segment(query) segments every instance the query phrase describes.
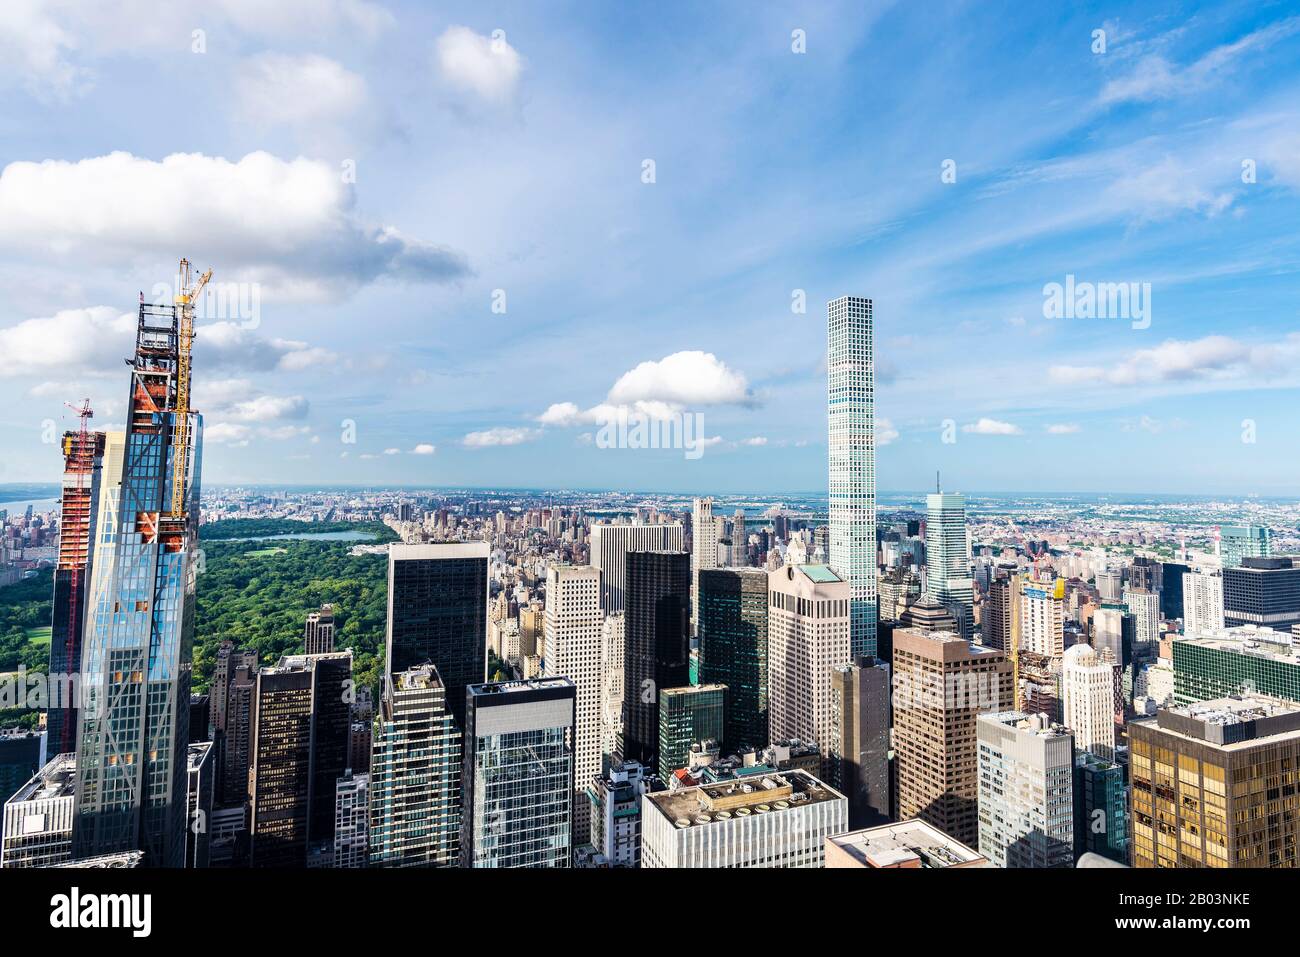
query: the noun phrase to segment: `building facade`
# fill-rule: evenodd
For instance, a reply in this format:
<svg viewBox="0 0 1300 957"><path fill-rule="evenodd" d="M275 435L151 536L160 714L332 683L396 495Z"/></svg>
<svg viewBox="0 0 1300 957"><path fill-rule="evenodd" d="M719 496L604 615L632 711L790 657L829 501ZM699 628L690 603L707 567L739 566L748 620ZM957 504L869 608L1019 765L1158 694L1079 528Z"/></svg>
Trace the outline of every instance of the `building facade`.
<svg viewBox="0 0 1300 957"><path fill-rule="evenodd" d="M686 686L689 682L689 630L690 556L685 552L657 551L632 551L627 554L627 585L625 627L623 760L635 760L649 767L658 767L659 689Z"/></svg>
<svg viewBox="0 0 1300 957"><path fill-rule="evenodd" d="M680 523L667 524L596 524L591 526L590 545L591 565L601 572L602 606L604 611L609 614L626 611L627 557L630 552L657 551L680 552L684 549L684 529Z"/></svg>
<svg viewBox="0 0 1300 957"><path fill-rule="evenodd" d="M764 570L751 568L722 568L702 570L699 579L699 637L701 658L700 683L726 685L728 692L726 723L722 738L723 750L729 753L749 748L760 748L768 742L768 574Z"/></svg>

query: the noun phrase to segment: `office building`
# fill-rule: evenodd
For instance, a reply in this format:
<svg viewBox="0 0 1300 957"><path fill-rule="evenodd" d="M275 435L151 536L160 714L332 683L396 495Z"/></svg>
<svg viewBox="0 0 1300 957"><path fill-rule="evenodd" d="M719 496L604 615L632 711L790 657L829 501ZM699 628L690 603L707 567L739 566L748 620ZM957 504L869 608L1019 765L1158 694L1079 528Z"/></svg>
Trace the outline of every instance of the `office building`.
<svg viewBox="0 0 1300 957"><path fill-rule="evenodd" d="M1219 556L1223 568L1234 568L1240 566L1244 558L1266 558L1272 556L1270 531L1267 527L1251 526L1221 526L1219 530Z"/></svg>
<svg viewBox="0 0 1300 957"><path fill-rule="evenodd" d="M1062 727L1048 723L1043 716L1013 711L980 715L976 721L979 773L979 814L978 845L980 854L998 868L1060 868L1074 865L1073 775L1074 771L1074 746L1071 734Z"/></svg>
<svg viewBox="0 0 1300 957"><path fill-rule="evenodd" d="M971 637L973 617L973 581L971 575L971 558L966 523L966 501L964 495L940 492L927 495L926 552L926 593L950 610L963 637Z"/></svg>
<svg viewBox="0 0 1300 957"><path fill-rule="evenodd" d="M765 746L768 739L768 573L760 568L705 569L700 575L699 634L701 660L700 683L726 685L728 692L726 722L721 742L724 753Z"/></svg>
<svg viewBox="0 0 1300 957"><path fill-rule="evenodd" d="M151 866L183 867L186 847L188 721L197 569L194 560L198 536L202 417L189 407L190 381L188 299L178 306L140 304L122 444L106 440L95 548L82 650L82 677L86 690L78 731L77 820L74 829L74 857L85 857L140 850Z"/></svg>
<svg viewBox="0 0 1300 957"><path fill-rule="evenodd" d="M1300 567L1292 558L1244 557L1238 567L1225 567L1223 572L1224 622L1226 626L1258 625L1285 632L1290 631L1293 625L1300 624Z"/></svg>
<svg viewBox="0 0 1300 957"><path fill-rule="evenodd" d="M1295 868L1300 825L1294 792L1300 759L1300 709L1293 703L1254 697L1217 699L1159 711L1154 719L1129 723L1132 806L1132 866L1140 868L1169 867Z"/></svg>
<svg viewBox="0 0 1300 957"><path fill-rule="evenodd" d="M850 583L850 650L852 655L876 654L876 492L874 410L874 349L871 299L847 296L828 302L829 565Z"/></svg>
<svg viewBox="0 0 1300 957"><path fill-rule="evenodd" d="M1004 652L970 643L954 633L923 633L901 629L894 632L894 744L897 781L897 816L901 819L921 818L967 846L978 843L976 718L980 714L1013 710L1012 668Z"/></svg>
<svg viewBox="0 0 1300 957"><path fill-rule="evenodd" d="M1156 593L1147 590L1126 588L1124 592L1124 603L1134 618L1134 635L1133 654L1140 657L1155 657L1160 636L1159 597Z"/></svg>
<svg viewBox="0 0 1300 957"><path fill-rule="evenodd" d="M1061 681L1063 713L1063 723L1073 732L1075 745L1078 749L1092 753L1106 760L1113 760L1115 743L1115 715L1114 666L1112 662L1102 660L1091 646L1080 643L1072 646L1065 651L1062 662Z"/></svg>
<svg viewBox="0 0 1300 957"><path fill-rule="evenodd" d="M601 666L602 613L600 605L600 572L591 566L552 564L547 568L543 659L545 676L569 677L577 688L575 743L575 780L583 783L575 790L573 820L576 833L584 836L590 828L590 805L584 785L602 769L601 724L602 671Z"/></svg>
<svg viewBox="0 0 1300 957"><path fill-rule="evenodd" d="M876 659L863 656L850 663L834 666L831 672L831 721L833 736L830 751L831 767L830 782L847 796L849 803L849 823L854 828L873 826L888 819L890 815L890 670L888 665Z"/></svg>
<svg viewBox="0 0 1300 957"><path fill-rule="evenodd" d="M698 632L699 618L700 574L703 570L717 568L719 544L718 523L712 512L713 500L709 498L694 498L693 503L692 528L692 621L693 634Z"/></svg>
<svg viewBox="0 0 1300 957"><path fill-rule="evenodd" d="M690 558L686 552L634 551L627 554L627 583L625 627L623 760L636 760L649 767L658 767L658 690L688 685Z"/></svg>
<svg viewBox="0 0 1300 957"><path fill-rule="evenodd" d="M248 798L248 771L251 761L253 734L253 702L256 689L257 664L255 653L249 652L242 662L236 665L225 683L226 691L224 698L226 703L223 716L224 728L216 732L216 741L220 750L221 782L219 793L219 804L223 807L242 805Z"/></svg>
<svg viewBox="0 0 1300 957"><path fill-rule="evenodd" d="M1096 854L1117 863L1127 865L1129 857L1129 815L1126 773L1124 766L1108 761L1086 752L1076 751L1074 783L1075 862L1086 853Z"/></svg>
<svg viewBox="0 0 1300 957"><path fill-rule="evenodd" d="M487 868L534 867L569 868L573 846L571 819L574 784L574 734L577 688L567 677L536 680L473 685L468 688L462 782L463 802L460 849L462 867ZM680 596L684 627L686 595ZM684 567L683 576L689 582L689 571Z"/></svg>
<svg viewBox="0 0 1300 957"><path fill-rule="evenodd" d="M878 578L878 609L880 622L897 622L907 609L921 597L921 582L919 576L906 567L892 567Z"/></svg>
<svg viewBox="0 0 1300 957"><path fill-rule="evenodd" d="M1253 693L1300 703L1300 638L1253 624L1178 636L1172 640L1173 692L1175 703L1183 706L1202 701Z"/></svg>
<svg viewBox="0 0 1300 957"><path fill-rule="evenodd" d="M1115 663L1125 666L1131 663L1136 630L1136 620L1123 604L1107 603L1093 613L1093 644L1099 655L1108 652Z"/></svg>
<svg viewBox="0 0 1300 957"><path fill-rule="evenodd" d="M367 867L369 856L369 839L368 774L349 771L335 783L335 822L332 864L335 869L358 869Z"/></svg>
<svg viewBox="0 0 1300 957"><path fill-rule="evenodd" d="M692 747L705 742L713 742L715 746L722 740L728 688L721 684L707 684L661 689L659 696L659 777L666 782L674 771L687 766Z"/></svg>
<svg viewBox="0 0 1300 957"><path fill-rule="evenodd" d="M309 655L334 652L335 636L335 623L333 605L323 603L318 611L309 613L306 618L304 636L305 653Z"/></svg>
<svg viewBox="0 0 1300 957"><path fill-rule="evenodd" d="M1063 579L1058 578L1053 582L1026 581L1020 587L1020 650L1045 657L1059 657L1064 651L1065 592Z"/></svg>
<svg viewBox="0 0 1300 957"><path fill-rule="evenodd" d="M251 865L255 867L303 867L311 854L315 856L334 846L335 785L346 769L350 726L350 710L347 698L353 660L350 651L316 656L299 655L283 657L277 665L258 671L253 697L249 781Z"/></svg>
<svg viewBox="0 0 1300 957"><path fill-rule="evenodd" d="M598 859L604 866L616 868L636 868L640 865L642 795L661 787L652 773L637 762L626 762L612 765L607 772L595 776L591 785L592 810L590 840Z"/></svg>
<svg viewBox="0 0 1300 957"><path fill-rule="evenodd" d="M41 732L12 729L0 729L0 801L6 799L26 783L45 765L47 757L47 736Z"/></svg>
<svg viewBox="0 0 1300 957"><path fill-rule="evenodd" d="M984 868L989 863L977 852L924 821L913 819L831 836L826 839L825 864L826 868L911 869Z"/></svg>
<svg viewBox="0 0 1300 957"><path fill-rule="evenodd" d="M1123 573L1118 570L1107 569L1096 573L1095 581L1100 597L1103 602L1117 603L1122 601L1123 585Z"/></svg>
<svg viewBox="0 0 1300 957"><path fill-rule="evenodd" d="M186 868L208 868L210 861L211 823L215 805L215 789L216 767L214 744L209 741L189 743L187 755L187 803L189 816L186 837Z"/></svg>
<svg viewBox="0 0 1300 957"><path fill-rule="evenodd" d="M431 662L436 667L446 690L446 700L459 728L463 726L466 685L482 682L486 673L489 546L484 542L390 545L389 553L388 598L386 649L386 672L392 674Z"/></svg>
<svg viewBox="0 0 1300 957"><path fill-rule="evenodd" d="M1184 602L1181 614L1184 620L1184 633L1195 634L1222 629L1224 625L1224 607L1223 580L1221 574L1197 573L1188 573L1181 576Z"/></svg>
<svg viewBox="0 0 1300 957"><path fill-rule="evenodd" d="M769 573L769 628L768 632L769 702L769 740L797 739L816 744L824 759L823 778L830 773L836 729L832 714L832 672L835 667L851 660L851 583L826 565L789 565Z"/></svg>
<svg viewBox="0 0 1300 957"><path fill-rule="evenodd" d="M1010 655L1019 647L1021 603L1021 575L999 568L999 574L990 583L987 600L983 608L981 627L982 643Z"/></svg>
<svg viewBox="0 0 1300 957"><path fill-rule="evenodd" d="M602 767L607 767L614 755L621 753L624 701L625 633L625 616L622 612L605 616L601 628L601 735Z"/></svg>
<svg viewBox="0 0 1300 957"><path fill-rule="evenodd" d="M76 759L75 754L68 753L55 756L3 804L3 816L0 823L0 869L48 867L71 859L73 823L75 811Z"/></svg>
<svg viewBox="0 0 1300 957"><path fill-rule="evenodd" d="M826 838L847 831L847 800L842 794L803 770L758 774L730 781L646 794L642 798L642 868L820 868L824 864Z"/></svg>
<svg viewBox="0 0 1300 957"><path fill-rule="evenodd" d="M1161 579L1163 583L1160 594L1160 614L1165 620L1173 621L1183 615L1185 599L1184 595L1183 576L1192 570L1187 564L1164 562L1161 566Z"/></svg>
<svg viewBox="0 0 1300 957"><path fill-rule="evenodd" d="M684 550L684 529L680 523L655 525L633 524L596 524L591 526L590 548L591 564L601 573L602 607L607 614L626 611L626 601L628 566L627 557L630 552L680 552Z"/></svg>

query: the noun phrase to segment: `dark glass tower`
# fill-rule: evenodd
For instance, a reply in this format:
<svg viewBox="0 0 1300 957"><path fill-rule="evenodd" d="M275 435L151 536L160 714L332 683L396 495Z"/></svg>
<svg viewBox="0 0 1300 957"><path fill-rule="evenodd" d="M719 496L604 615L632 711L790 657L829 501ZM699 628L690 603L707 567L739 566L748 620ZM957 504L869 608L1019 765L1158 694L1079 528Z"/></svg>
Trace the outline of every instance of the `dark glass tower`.
<svg viewBox="0 0 1300 957"><path fill-rule="evenodd" d="M487 543L449 543L391 546L389 554L388 620L386 672L390 675L432 662L442 679L448 708L455 717L458 729L464 727L466 686L484 681L486 668L489 549Z"/></svg>
<svg viewBox="0 0 1300 957"><path fill-rule="evenodd" d="M768 742L767 631L768 576L766 570L745 568L701 569L699 583L700 684L726 684L728 691L722 750L726 754L765 747Z"/></svg>
<svg viewBox="0 0 1300 957"><path fill-rule="evenodd" d="M689 552L635 551L627 554L624 722L623 759L636 760L649 767L657 767L659 720L659 691L689 684L689 631L691 564Z"/></svg>

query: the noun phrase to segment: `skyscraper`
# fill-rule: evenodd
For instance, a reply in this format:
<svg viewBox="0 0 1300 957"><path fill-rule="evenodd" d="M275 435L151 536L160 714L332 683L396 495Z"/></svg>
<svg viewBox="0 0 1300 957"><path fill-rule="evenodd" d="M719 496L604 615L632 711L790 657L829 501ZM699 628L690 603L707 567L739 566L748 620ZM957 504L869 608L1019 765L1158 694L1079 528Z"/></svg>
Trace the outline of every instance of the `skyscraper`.
<svg viewBox="0 0 1300 957"><path fill-rule="evenodd" d="M312 656L298 655L282 658L276 666L258 671L253 699L251 763L249 774L251 865L255 867L304 867L310 854L333 847L337 780L345 774L349 741L350 717L347 688L351 678L351 651Z"/></svg>
<svg viewBox="0 0 1300 957"><path fill-rule="evenodd" d="M1182 578L1183 605L1181 612L1184 619L1184 633L1195 634L1224 628L1224 607L1223 580L1221 574L1202 573L1185 573Z"/></svg>
<svg viewBox="0 0 1300 957"><path fill-rule="evenodd" d="M901 628L894 633L894 742L897 771L897 806L899 819L921 818L966 845L977 844L978 758L976 744L976 716L1012 710L1013 693L1010 663L1003 652L971 643L950 632L925 634Z"/></svg>
<svg viewBox="0 0 1300 957"><path fill-rule="evenodd" d="M596 776L591 783L593 806L590 837L595 852L603 857L608 867L633 868L640 866L642 795L655 789L656 780L650 771L634 761L612 765L606 773Z"/></svg>
<svg viewBox="0 0 1300 957"><path fill-rule="evenodd" d="M391 674L431 662L436 667L445 688L448 708L463 728L466 686L483 680L486 673L489 546L484 542L392 545L389 550L388 601L386 649L386 672Z"/></svg>
<svg viewBox="0 0 1300 957"><path fill-rule="evenodd" d="M306 618L304 636L305 654L321 654L333 652L335 640L335 623L333 605L324 603L319 610L308 614Z"/></svg>
<svg viewBox="0 0 1300 957"><path fill-rule="evenodd" d="M788 565L769 573L769 619L768 642L769 685L769 739L773 742L795 739L815 744L823 757L822 778L829 776L836 733L832 702L832 673L835 667L850 660L850 583L826 565Z"/></svg>
<svg viewBox="0 0 1300 957"><path fill-rule="evenodd" d="M1115 740L1114 664L1100 660L1092 646L1082 643L1071 646L1063 655L1061 680L1063 704L1063 723L1073 731L1075 744L1079 749L1090 752L1108 761L1113 759Z"/></svg>
<svg viewBox="0 0 1300 957"><path fill-rule="evenodd" d="M86 622L99 505L98 501L105 443L105 433L83 430L64 433L62 446L65 462L60 516L58 561L55 571L48 673L51 693L47 714L48 753L53 754L73 753L77 747L78 712L83 634Z"/></svg>
<svg viewBox="0 0 1300 957"><path fill-rule="evenodd" d="M1042 716L1013 711L979 716L976 725L979 778L979 852L995 866L1009 868L1070 868L1074 860L1073 782L1074 754L1071 734L1063 728L1043 722Z"/></svg>
<svg viewBox="0 0 1300 957"><path fill-rule="evenodd" d="M627 554L627 582L624 693L623 759L635 760L650 767L658 767L658 691L663 688L688 685L690 557L686 552L656 551L632 551Z"/></svg>
<svg viewBox="0 0 1300 957"><path fill-rule="evenodd" d="M1021 603L1020 593L1022 578L1018 573L1000 569L998 574L990 584L987 603L985 605L981 624L982 640L984 644L1010 654L1019 647Z"/></svg>
<svg viewBox="0 0 1300 957"><path fill-rule="evenodd" d="M680 523L667 524L596 524L591 526L590 554L592 566L601 572L602 608L607 613L623 612L626 608L626 592L628 584L628 553L636 551L682 551L684 547L684 529Z"/></svg>
<svg viewBox="0 0 1300 957"><path fill-rule="evenodd" d="M694 498L693 503L692 531L692 630L697 633L699 626L699 580L701 571L718 567L718 531L713 512L713 500L709 498Z"/></svg>
<svg viewBox="0 0 1300 957"><path fill-rule="evenodd" d="M729 689L722 745L725 753L737 753L746 748L762 748L768 742L768 573L762 569L735 568L703 570L699 578L699 634L701 658L700 682L723 684Z"/></svg>
<svg viewBox="0 0 1300 957"><path fill-rule="evenodd" d="M938 492L927 495L926 554L927 593L949 609L958 623L960 635L971 638L973 612L973 586L969 542L966 525L966 501L964 495Z"/></svg>
<svg viewBox="0 0 1300 957"><path fill-rule="evenodd" d="M851 583L850 640L852 654L875 655L876 632L876 499L872 301L845 295L828 303L828 393L830 565Z"/></svg>
<svg viewBox="0 0 1300 957"><path fill-rule="evenodd" d="M73 848L76 858L140 850L152 866L183 866L187 809L187 749L196 574L193 558L198 536L202 418L189 407L192 318L187 295L172 307L140 303L121 457L105 463L100 488L106 507L100 511L82 654L83 681L86 687L78 737L77 814Z"/></svg>
<svg viewBox="0 0 1300 957"><path fill-rule="evenodd" d="M1271 556L1271 533L1267 527L1251 526L1221 526L1219 530L1219 553L1222 567L1226 569L1241 566L1243 558L1266 558Z"/></svg>
<svg viewBox="0 0 1300 957"><path fill-rule="evenodd" d="M569 677L576 687L575 765L574 832L584 839L590 828L590 802L586 793L589 782L601 769L601 655L602 613L600 605L600 571L590 566L552 564L547 568L543 658L545 677Z"/></svg>
<svg viewBox="0 0 1300 957"><path fill-rule="evenodd" d="M687 766L692 746L707 741L720 742L723 734L723 722L728 688L720 684L702 684L675 688L661 689L659 695L659 777L666 782L673 772Z"/></svg>
<svg viewBox="0 0 1300 957"><path fill-rule="evenodd" d="M1300 567L1292 558L1244 557L1238 567L1225 567L1223 574L1224 618L1226 626L1259 625L1285 632L1300 621Z"/></svg>
<svg viewBox="0 0 1300 957"><path fill-rule="evenodd" d="M1056 657L1062 654L1064 647L1064 580L1056 579L1055 583L1030 581L1021 584L1020 627L1020 650L1047 657Z"/></svg>
<svg viewBox="0 0 1300 957"><path fill-rule="evenodd" d="M832 671L831 698L833 737L831 748L831 782L849 799L849 826L856 828L884 823L890 817L890 666L873 658L860 657L852 663L836 666Z"/></svg>
<svg viewBox="0 0 1300 957"><path fill-rule="evenodd" d="M1134 643L1133 650L1135 655L1154 656L1160 638L1159 619L1159 598L1156 593L1141 589L1125 588L1124 593L1124 602L1135 621Z"/></svg>
<svg viewBox="0 0 1300 957"><path fill-rule="evenodd" d="M573 844L571 818L574 775L573 742L577 687L567 678L540 679L468 686L462 783L464 792L460 847L462 867L485 868L541 867L560 868L570 867Z"/></svg>
<svg viewBox="0 0 1300 957"><path fill-rule="evenodd" d="M461 736L445 700L446 690L434 665L425 664L388 676L381 701L382 717L376 729L368 784L370 813L370 865L377 867L438 867L459 865L460 814Z"/></svg>
<svg viewBox="0 0 1300 957"><path fill-rule="evenodd" d="M367 774L349 771L335 783L335 831L332 861L333 868L353 869L366 867L368 858L368 790L369 778Z"/></svg>
<svg viewBox="0 0 1300 957"><path fill-rule="evenodd" d="M72 839L75 798L76 763L74 754L62 754L54 757L0 806L3 815L0 819L0 869L47 867L70 860L72 855Z"/></svg>

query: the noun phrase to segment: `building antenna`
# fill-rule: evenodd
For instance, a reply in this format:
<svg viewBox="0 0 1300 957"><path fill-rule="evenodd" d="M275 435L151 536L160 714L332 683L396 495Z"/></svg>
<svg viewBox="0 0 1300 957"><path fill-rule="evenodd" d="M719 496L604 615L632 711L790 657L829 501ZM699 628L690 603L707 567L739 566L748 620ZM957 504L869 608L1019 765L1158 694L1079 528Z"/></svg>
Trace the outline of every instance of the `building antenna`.
<svg viewBox="0 0 1300 957"><path fill-rule="evenodd" d="M940 474L939 470L936 470L936 493L941 494Z"/></svg>

